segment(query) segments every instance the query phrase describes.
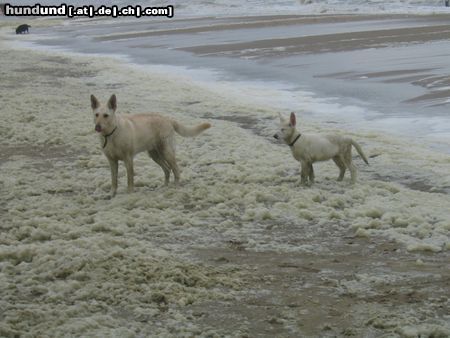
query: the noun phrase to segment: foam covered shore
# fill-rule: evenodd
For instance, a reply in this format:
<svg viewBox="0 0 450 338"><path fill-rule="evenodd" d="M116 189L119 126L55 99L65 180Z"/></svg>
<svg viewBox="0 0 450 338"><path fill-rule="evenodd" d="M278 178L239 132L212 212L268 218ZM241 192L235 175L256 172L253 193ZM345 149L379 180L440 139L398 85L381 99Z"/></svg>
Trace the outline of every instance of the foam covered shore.
<svg viewBox="0 0 450 338"><path fill-rule="evenodd" d="M211 92L187 79L154 74L109 58L34 51L12 46L4 33L5 41L0 42L0 98L0 214L1 220L0 257L0 336L79 336L114 337L181 336L253 336L256 330L248 312L233 319L233 306L252 308L251 298L278 306L282 310L262 312L263 334L281 333L294 336L332 333L341 336L377 333L403 337L427 336L444 337L450 335L448 312L450 228L449 157L409 140L375 132L353 131L352 136L359 141L371 161L369 168L356 156L360 182L352 187L347 176L345 182L336 182L337 168L330 162L316 165L317 183L308 189L299 185L298 164L292 159L289 148L270 139L277 126L276 111L224 93ZM163 187L163 172L143 153L135 158L136 193L126 194L125 169L120 165L118 196L109 200L110 171L94 129L88 100L91 93L104 100L115 92L121 113L157 111L190 125L206 120L214 126L196 139L177 138L179 163L182 170L182 186ZM258 257L275 260L280 268L299 268L287 276L298 276L287 286L277 283L276 274L257 272ZM281 294L285 286L287 294L315 296L310 304L302 298L297 307L269 296ZM332 131L329 125L318 125L299 116L303 131ZM227 319L221 323L211 319L221 307ZM323 258L337 259L338 268L329 266ZM348 265L358 253L361 248L355 270ZM350 306L352 313L338 321ZM244 251L248 260L237 260Z"/></svg>

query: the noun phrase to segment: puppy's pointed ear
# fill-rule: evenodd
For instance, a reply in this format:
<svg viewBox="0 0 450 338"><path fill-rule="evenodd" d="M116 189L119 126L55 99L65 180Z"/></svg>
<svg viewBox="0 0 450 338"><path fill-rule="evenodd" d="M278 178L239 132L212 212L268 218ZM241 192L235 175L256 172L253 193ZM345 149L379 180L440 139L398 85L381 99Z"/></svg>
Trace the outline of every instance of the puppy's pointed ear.
<svg viewBox="0 0 450 338"><path fill-rule="evenodd" d="M117 107L117 100L115 94L113 94L108 101L107 105L109 109L113 111L114 112L116 111Z"/></svg>
<svg viewBox="0 0 450 338"><path fill-rule="evenodd" d="M100 104L99 103L99 102L95 96L93 95L90 96L91 104L91 108L94 110L98 108Z"/></svg>
<svg viewBox="0 0 450 338"><path fill-rule="evenodd" d="M290 125L293 127L297 126L296 125L296 117L294 112L291 112L290 117Z"/></svg>

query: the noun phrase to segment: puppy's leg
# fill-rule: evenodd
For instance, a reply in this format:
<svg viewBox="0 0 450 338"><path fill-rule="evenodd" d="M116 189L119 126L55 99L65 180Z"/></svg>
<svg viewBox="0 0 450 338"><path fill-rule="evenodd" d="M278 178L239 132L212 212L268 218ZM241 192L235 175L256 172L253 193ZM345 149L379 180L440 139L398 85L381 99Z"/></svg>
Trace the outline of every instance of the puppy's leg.
<svg viewBox="0 0 450 338"><path fill-rule="evenodd" d="M134 174L133 161L133 157L131 156L129 156L124 159L127 173L127 178L128 190L127 188L128 193L132 193L134 190Z"/></svg>
<svg viewBox="0 0 450 338"><path fill-rule="evenodd" d="M355 166L353 165L352 160L351 150L351 146L350 146L348 147L347 147L343 157L344 162L346 166L350 171L351 177L351 182L352 184L356 183L357 175L357 170Z"/></svg>
<svg viewBox="0 0 450 338"><path fill-rule="evenodd" d="M111 174L111 178L112 182L111 183L111 197L113 197L116 195L118 183L118 162L119 161L108 158L109 164L110 164Z"/></svg>
<svg viewBox="0 0 450 338"><path fill-rule="evenodd" d="M170 144L166 144L163 148L162 150L163 158L167 163L172 171L174 175L174 180L176 184L178 184L180 179L180 171L178 166L176 162L175 152L173 146Z"/></svg>
<svg viewBox="0 0 450 338"><path fill-rule="evenodd" d="M310 184L313 184L315 180L314 169L313 170L313 165L311 162L309 165L309 180Z"/></svg>
<svg viewBox="0 0 450 338"><path fill-rule="evenodd" d="M308 183L309 168L309 164L307 162L303 161L301 163L301 184L303 185L307 185Z"/></svg>
<svg viewBox="0 0 450 338"><path fill-rule="evenodd" d="M333 160L338 167L340 171L339 176L337 180L340 181L342 181L344 177L346 169L346 167L344 163L340 158L339 156L335 156L334 158L333 156Z"/></svg>
<svg viewBox="0 0 450 338"><path fill-rule="evenodd" d="M149 151L148 152L149 156L161 167L164 172L165 178L165 185L168 185L170 177L170 169L168 165L160 156L158 152L159 151L153 150Z"/></svg>

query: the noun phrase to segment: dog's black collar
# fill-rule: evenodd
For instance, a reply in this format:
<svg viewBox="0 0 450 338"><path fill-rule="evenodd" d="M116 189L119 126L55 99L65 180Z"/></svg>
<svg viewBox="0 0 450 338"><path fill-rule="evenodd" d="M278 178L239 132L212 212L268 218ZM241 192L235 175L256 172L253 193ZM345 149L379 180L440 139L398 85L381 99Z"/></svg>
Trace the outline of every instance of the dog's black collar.
<svg viewBox="0 0 450 338"><path fill-rule="evenodd" d="M301 136L301 134L300 134L293 140L294 141L290 143L289 146L291 147L295 146L294 145Z"/></svg>
<svg viewBox="0 0 450 338"><path fill-rule="evenodd" d="M112 131L112 132L106 135L104 135L104 141L103 148L105 148L107 144L108 137L112 135L115 131L117 129L117 125Z"/></svg>

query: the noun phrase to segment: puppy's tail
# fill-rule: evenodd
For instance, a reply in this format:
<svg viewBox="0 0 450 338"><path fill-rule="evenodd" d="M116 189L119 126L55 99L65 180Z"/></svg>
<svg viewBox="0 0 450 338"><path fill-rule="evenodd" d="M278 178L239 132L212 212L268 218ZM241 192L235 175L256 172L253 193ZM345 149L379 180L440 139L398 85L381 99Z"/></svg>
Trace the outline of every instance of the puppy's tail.
<svg viewBox="0 0 450 338"><path fill-rule="evenodd" d="M352 140L351 144L352 144L355 149L356 149L358 153L367 165L369 165L368 161L365 155L360 146L356 141Z"/></svg>
<svg viewBox="0 0 450 338"><path fill-rule="evenodd" d="M198 135L203 131L211 127L211 123L203 123L198 125L194 127L186 127L174 120L172 120L172 124L176 132L180 135L184 137L193 137Z"/></svg>

